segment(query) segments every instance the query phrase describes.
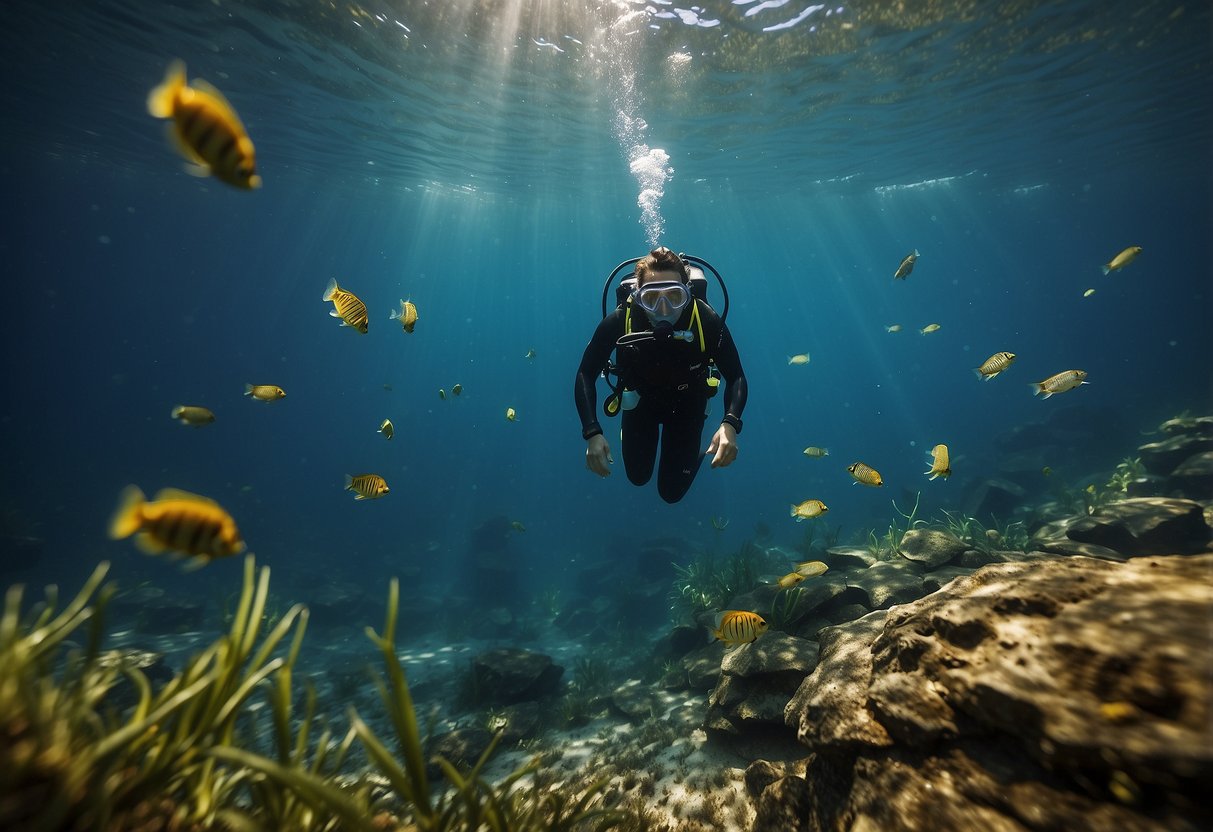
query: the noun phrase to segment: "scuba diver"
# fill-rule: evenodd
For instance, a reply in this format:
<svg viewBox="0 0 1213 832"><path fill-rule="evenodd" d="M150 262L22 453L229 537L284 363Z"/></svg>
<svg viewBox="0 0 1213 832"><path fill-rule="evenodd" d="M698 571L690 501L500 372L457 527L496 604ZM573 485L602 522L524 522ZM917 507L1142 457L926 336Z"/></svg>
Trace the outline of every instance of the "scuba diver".
<svg viewBox="0 0 1213 832"><path fill-rule="evenodd" d="M621 444L626 474L633 485L645 485L652 477L660 438L661 450L656 487L665 502L676 503L688 492L705 455L712 455L711 467L726 467L735 460L748 386L733 339L724 321L728 308L727 291L719 275L707 262L659 247L644 257L624 262L608 278L603 297L604 316L584 352L575 379L574 398L587 444L586 461L588 469L605 478L614 459L596 416L596 379L603 374L613 391L603 404L608 417L621 413ZM722 375L725 382L725 413L705 452L700 449L710 398L716 394ZM698 264L709 267L725 292L724 315L718 315L706 301L706 279ZM606 294L617 272L635 261L634 277L623 281L617 291L618 306L606 315ZM616 362L609 361L612 350L616 352Z"/></svg>

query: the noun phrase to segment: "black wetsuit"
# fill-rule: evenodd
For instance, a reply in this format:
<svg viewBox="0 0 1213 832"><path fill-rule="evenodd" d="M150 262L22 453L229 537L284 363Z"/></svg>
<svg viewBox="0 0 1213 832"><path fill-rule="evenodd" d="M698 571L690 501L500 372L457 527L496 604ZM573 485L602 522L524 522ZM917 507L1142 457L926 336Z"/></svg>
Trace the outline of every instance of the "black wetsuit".
<svg viewBox="0 0 1213 832"><path fill-rule="evenodd" d="M688 307L672 330L690 330L694 337L691 342L670 338L642 338L619 349L617 360L623 386L640 394L636 407L622 411L622 452L627 476L636 486L646 484L652 476L660 435L661 455L657 484L660 496L670 504L679 501L689 489L703 459L702 437L708 393L707 379L709 359L714 361L725 381L725 419L740 433L742 413L747 399L747 385L737 350L727 326L705 302L697 301L703 334L703 350ZM597 418L596 380L626 329L626 306L620 306L602 320L585 350L576 375L574 397L583 428L582 437L588 439L603 432ZM634 334L654 329L639 307L632 307L631 328Z"/></svg>

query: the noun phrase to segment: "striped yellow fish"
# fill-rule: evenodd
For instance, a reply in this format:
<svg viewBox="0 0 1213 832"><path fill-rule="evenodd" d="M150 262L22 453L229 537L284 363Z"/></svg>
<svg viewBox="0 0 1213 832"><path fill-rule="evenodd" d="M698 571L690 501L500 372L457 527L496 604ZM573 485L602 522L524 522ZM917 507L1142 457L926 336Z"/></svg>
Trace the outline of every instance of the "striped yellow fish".
<svg viewBox="0 0 1213 832"><path fill-rule="evenodd" d="M879 487L883 485L883 481L879 472L872 468L861 462L857 462L850 465L847 469L857 483L873 487Z"/></svg>
<svg viewBox="0 0 1213 832"><path fill-rule="evenodd" d="M171 410L171 417L183 423L197 428L215 421L215 414L207 408L199 406L178 405Z"/></svg>
<svg viewBox="0 0 1213 832"><path fill-rule="evenodd" d="M829 449L815 446L811 446L804 449L804 455L814 458L821 458L829 455Z"/></svg>
<svg viewBox="0 0 1213 832"><path fill-rule="evenodd" d="M513 422L517 421L517 413L513 407L506 408L505 417L507 421Z"/></svg>
<svg viewBox="0 0 1213 832"><path fill-rule="evenodd" d="M395 320L400 320L402 327L406 333L413 333L415 325L418 319L418 314L416 306L410 301L400 300L401 309L398 311L392 310L390 314L390 319Z"/></svg>
<svg viewBox="0 0 1213 832"><path fill-rule="evenodd" d="M1034 383L1030 385L1035 395L1042 395L1046 399L1054 394L1069 391L1081 385L1090 383L1085 381L1087 374L1084 370L1067 370L1049 377L1038 383Z"/></svg>
<svg viewBox="0 0 1213 832"><path fill-rule="evenodd" d="M821 500L815 499L804 500L801 504L791 506L790 516L796 518L797 522L807 519L811 519L820 516L828 511L827 507Z"/></svg>
<svg viewBox="0 0 1213 832"><path fill-rule="evenodd" d="M894 279L906 279L912 272L917 260L921 255L916 248L902 260L894 274Z"/></svg>
<svg viewBox="0 0 1213 832"><path fill-rule="evenodd" d="M814 577L825 573L829 569L828 565L821 561L809 561L796 564L795 572L807 578Z"/></svg>
<svg viewBox="0 0 1213 832"><path fill-rule="evenodd" d="M366 334L369 327L368 313L365 304L354 294L341 288L335 279L330 279L322 299L325 302L333 301L335 308L330 311L330 316L340 318L343 325L353 328L362 334Z"/></svg>
<svg viewBox="0 0 1213 832"><path fill-rule="evenodd" d="M129 485L121 494L118 507L111 520L109 534L112 539L121 539L137 533L136 546L150 554L159 554L168 551L195 559L195 565L202 565L214 559L238 554L246 549L233 518L212 499L169 487L159 491L153 501L147 501L142 491L135 485Z"/></svg>
<svg viewBox="0 0 1213 832"><path fill-rule="evenodd" d="M930 462L930 469L924 472L932 481L938 477L949 478L952 472L950 466L949 452L946 444L937 444L928 455Z"/></svg>
<svg viewBox="0 0 1213 832"><path fill-rule="evenodd" d="M244 395L262 401L269 402L286 397L285 391L280 387L273 385L261 385L245 384L245 388Z"/></svg>
<svg viewBox="0 0 1213 832"><path fill-rule="evenodd" d="M990 356L980 367L973 369L978 378L988 381L992 379L1007 369L1016 358L1016 355L1010 352L1002 351Z"/></svg>
<svg viewBox="0 0 1213 832"><path fill-rule="evenodd" d="M1119 270L1132 263L1143 250L1141 246L1130 246L1122 251L1106 264L1102 266L1102 272L1106 275L1113 271Z"/></svg>
<svg viewBox="0 0 1213 832"><path fill-rule="evenodd" d="M377 474L367 473L356 475L346 475L345 484L345 490L355 491L355 500L377 499L388 493L390 489L383 477Z"/></svg>
<svg viewBox="0 0 1213 832"><path fill-rule="evenodd" d="M256 172L254 146L234 109L219 91L201 79L195 79L192 86L186 84L185 64L177 59L169 66L164 81L152 90L147 99L147 111L156 118L171 119L170 137L180 153L188 160L187 172L200 176L213 175L222 182L243 189L255 189L261 187L262 179Z"/></svg>
<svg viewBox="0 0 1213 832"><path fill-rule="evenodd" d="M394 426L390 419L384 419L377 431L383 434L386 439L391 440L394 435Z"/></svg>
<svg viewBox="0 0 1213 832"><path fill-rule="evenodd" d="M768 629L768 625L762 617L755 613L748 611L727 611L722 613L716 626L712 633L715 639L724 642L728 645L735 645L753 642Z"/></svg>

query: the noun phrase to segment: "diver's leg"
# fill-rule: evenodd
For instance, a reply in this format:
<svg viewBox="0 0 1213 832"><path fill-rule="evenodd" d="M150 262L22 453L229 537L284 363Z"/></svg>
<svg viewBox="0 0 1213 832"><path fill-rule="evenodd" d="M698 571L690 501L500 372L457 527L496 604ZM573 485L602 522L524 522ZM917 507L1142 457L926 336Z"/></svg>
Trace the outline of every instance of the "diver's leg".
<svg viewBox="0 0 1213 832"><path fill-rule="evenodd" d="M642 398L635 408L621 411L621 435L622 451L627 478L635 485L644 485L651 479L655 462L659 432L658 419Z"/></svg>
<svg viewBox="0 0 1213 832"><path fill-rule="evenodd" d="M658 493L667 503L676 503L687 493L695 477L704 457L701 447L705 418L700 415L694 415L689 418L673 418L665 420L661 438L661 457L658 470Z"/></svg>

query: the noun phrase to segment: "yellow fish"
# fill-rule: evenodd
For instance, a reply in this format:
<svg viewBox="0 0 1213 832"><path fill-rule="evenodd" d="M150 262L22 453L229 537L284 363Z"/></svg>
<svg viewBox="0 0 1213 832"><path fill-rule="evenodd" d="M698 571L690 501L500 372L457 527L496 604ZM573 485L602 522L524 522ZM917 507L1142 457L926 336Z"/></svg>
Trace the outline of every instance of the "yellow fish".
<svg viewBox="0 0 1213 832"><path fill-rule="evenodd" d="M803 450L804 455L814 458L821 458L829 455L829 449L815 446L809 446Z"/></svg>
<svg viewBox="0 0 1213 832"><path fill-rule="evenodd" d="M514 408L510 407L506 408L505 417L507 421L513 422L517 421L517 414Z"/></svg>
<svg viewBox="0 0 1213 832"><path fill-rule="evenodd" d="M335 308L330 311L330 316L340 318L343 325L353 328L362 334L366 334L369 327L369 320L366 306L356 295L340 287L335 279L330 279L322 299L325 302L333 301Z"/></svg>
<svg viewBox="0 0 1213 832"><path fill-rule="evenodd" d="M463 390L463 387L461 383L456 383L451 389L451 393L455 396L460 396Z"/></svg>
<svg viewBox="0 0 1213 832"><path fill-rule="evenodd" d="M929 476L930 481L938 477L949 478L952 472L950 466L949 452L946 444L937 444L928 455L930 462L930 469L924 473Z"/></svg>
<svg viewBox="0 0 1213 832"><path fill-rule="evenodd" d="M510 523L512 529L518 532L525 532L526 530L525 526L521 521L515 520Z"/></svg>
<svg viewBox="0 0 1213 832"><path fill-rule="evenodd" d="M438 395L441 401L446 399L446 393L445 389L440 388L438 392Z"/></svg>
<svg viewBox="0 0 1213 832"><path fill-rule="evenodd" d="M1049 377L1038 383L1033 383L1029 386L1033 389L1035 395L1042 395L1046 399L1054 394L1069 391L1081 385L1090 383L1085 381L1087 374L1084 370L1067 370Z"/></svg>
<svg viewBox="0 0 1213 832"><path fill-rule="evenodd" d="M873 487L879 487L883 485L883 481L881 475L874 469L861 462L857 462L850 465L847 469L857 483Z"/></svg>
<svg viewBox="0 0 1213 832"><path fill-rule="evenodd" d="M214 422L215 414L207 408L199 406L192 406L178 405L171 410L171 417L185 424L198 427Z"/></svg>
<svg viewBox="0 0 1213 832"><path fill-rule="evenodd" d="M368 473L356 475L346 475L345 482L345 490L355 491L355 500L372 499L377 499L388 493L390 489L382 476L375 474Z"/></svg>
<svg viewBox="0 0 1213 832"><path fill-rule="evenodd" d="M790 588L804 581L806 576L802 575L797 572L791 572L777 579L778 586L785 589Z"/></svg>
<svg viewBox="0 0 1213 832"><path fill-rule="evenodd" d="M900 324L894 324L885 327L887 333L897 333L901 331L902 327Z"/></svg>
<svg viewBox="0 0 1213 832"><path fill-rule="evenodd" d="M266 402L274 401L285 397L286 395L282 388L274 385L260 385L246 384L244 394L255 399Z"/></svg>
<svg viewBox="0 0 1213 832"><path fill-rule="evenodd" d="M1052 470L1050 466L1044 466L1041 470L1042 475L1046 477L1051 476Z"/></svg>
<svg viewBox="0 0 1213 832"><path fill-rule="evenodd" d="M1119 270L1130 264L1142 253L1143 249L1139 246L1130 246L1119 253L1106 264L1101 267L1104 275L1106 275L1113 271Z"/></svg>
<svg viewBox="0 0 1213 832"><path fill-rule="evenodd" d="M534 348L530 348L524 356L524 358L529 360L535 358L536 354L536 350Z"/></svg>
<svg viewBox="0 0 1213 832"><path fill-rule="evenodd" d="M1002 351L990 356L980 367L973 369L978 378L988 381L992 379L1007 369L1016 358L1016 355L1010 352Z"/></svg>
<svg viewBox="0 0 1213 832"><path fill-rule="evenodd" d="M1089 288L1084 291L1083 296L1085 298L1089 298L1097 291L1093 288Z"/></svg>
<svg viewBox="0 0 1213 832"><path fill-rule="evenodd" d="M138 486L130 485L121 494L118 507L110 522L109 535L112 539L121 539L137 533L136 546L151 555L171 551L194 559L195 565L202 565L213 559L239 554L246 549L233 518L212 499L176 489L163 489L157 493L154 501L148 501Z"/></svg>
<svg viewBox="0 0 1213 832"><path fill-rule="evenodd" d="M403 328L406 333L413 333L415 325L418 319L418 315L416 307L412 302L401 299L400 303L401 307L400 311L392 310L390 314L390 319L396 320L400 320Z"/></svg>
<svg viewBox="0 0 1213 832"><path fill-rule="evenodd" d="M828 511L828 507L821 501L816 499L809 499L800 504L791 506L790 516L796 518L797 522L807 519L811 519L820 516Z"/></svg>
<svg viewBox="0 0 1213 832"><path fill-rule="evenodd" d="M177 59L170 64L163 82L152 90L147 99L148 113L157 118L171 119L170 137L180 154L189 161L186 172L199 176L213 175L222 182L243 189L257 189L263 183L256 171L255 156L253 144L234 109L219 91L201 79L195 79L192 86L186 84L185 64Z"/></svg>
<svg viewBox="0 0 1213 832"><path fill-rule="evenodd" d="M920 334L923 335L933 333L941 329L940 325L936 323L932 323L927 325L920 330Z"/></svg>
<svg viewBox="0 0 1213 832"><path fill-rule="evenodd" d="M805 365L810 363L810 356L808 353L804 353L788 357L788 365Z"/></svg>
<svg viewBox="0 0 1213 832"><path fill-rule="evenodd" d="M718 624L712 632L715 639L722 641L729 645L734 645L753 642L768 629L768 625L762 617L755 613L748 611L727 611L721 614Z"/></svg>
<svg viewBox="0 0 1213 832"><path fill-rule="evenodd" d="M825 573L829 569L828 565L820 561L810 561L797 564L795 572L807 578L814 577Z"/></svg>
<svg viewBox="0 0 1213 832"><path fill-rule="evenodd" d="M390 419L384 419L377 431L383 434L387 440L391 440L394 435L394 426Z"/></svg>
<svg viewBox="0 0 1213 832"><path fill-rule="evenodd" d="M894 274L894 279L905 279L910 275L920 255L919 251L915 249L902 260Z"/></svg>

